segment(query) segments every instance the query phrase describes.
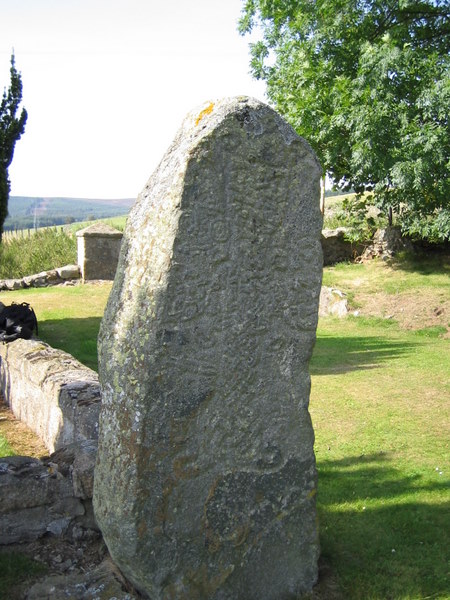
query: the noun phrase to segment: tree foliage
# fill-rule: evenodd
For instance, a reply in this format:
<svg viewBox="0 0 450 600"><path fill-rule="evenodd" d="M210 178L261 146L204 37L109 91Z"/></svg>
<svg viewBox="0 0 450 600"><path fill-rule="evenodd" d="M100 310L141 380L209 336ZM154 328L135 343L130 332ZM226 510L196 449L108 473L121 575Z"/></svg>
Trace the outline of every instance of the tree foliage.
<svg viewBox="0 0 450 600"><path fill-rule="evenodd" d="M10 85L7 91L5 88L0 106L0 242L3 231L3 225L8 213L8 202L10 190L10 183L8 173L9 167L13 159L15 146L16 142L24 132L27 118L27 113L24 107L21 109L20 116L16 117L22 98L22 85L21 76L15 66L14 53L11 58L10 79Z"/></svg>
<svg viewBox="0 0 450 600"><path fill-rule="evenodd" d="M450 111L450 8L447 0L246 0L239 27L242 34L257 30L262 38L251 46L251 68L255 77L266 81L269 100L312 145L333 182L345 190L352 188L360 194L370 192L367 200L387 212L394 210L406 231L443 239L450 235L449 191L450 141L448 120Z"/></svg>

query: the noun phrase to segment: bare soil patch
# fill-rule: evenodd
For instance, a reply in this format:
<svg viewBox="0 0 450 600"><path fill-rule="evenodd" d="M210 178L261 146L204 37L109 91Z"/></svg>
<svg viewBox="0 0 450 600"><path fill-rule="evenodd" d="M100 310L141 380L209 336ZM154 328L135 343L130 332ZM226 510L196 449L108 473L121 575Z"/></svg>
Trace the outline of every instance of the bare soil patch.
<svg viewBox="0 0 450 600"><path fill-rule="evenodd" d="M7 441L17 455L34 457L35 458L42 458L49 455L49 453L46 447L37 435L24 423L17 419L1 397L0 398L0 433Z"/></svg>
<svg viewBox="0 0 450 600"><path fill-rule="evenodd" d="M437 326L446 328L449 336L450 308L450 300L444 293L440 294L430 290L424 290L419 293L413 292L404 292L397 294L388 294L383 292L373 293L366 293L355 290L354 301L358 306L359 313L366 316L373 316L392 319L396 320L403 329L420 329Z"/></svg>

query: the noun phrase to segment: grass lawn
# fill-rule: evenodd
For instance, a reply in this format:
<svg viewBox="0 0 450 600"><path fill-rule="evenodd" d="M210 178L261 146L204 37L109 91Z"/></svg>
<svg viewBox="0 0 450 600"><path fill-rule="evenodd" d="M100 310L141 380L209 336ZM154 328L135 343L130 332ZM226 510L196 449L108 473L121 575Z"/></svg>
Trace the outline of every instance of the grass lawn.
<svg viewBox="0 0 450 600"><path fill-rule="evenodd" d="M97 336L105 305L112 286L110 282L88 285L79 285L64 287L60 286L36 289L32 288L24 290L0 293L0 302L7 304L14 302L28 302L33 308L37 316L39 328L39 337L52 346L66 351L75 356L78 360L92 369L97 370Z"/></svg>
<svg viewBox="0 0 450 600"><path fill-rule="evenodd" d="M319 473L318 505L321 531L322 552L334 569L347 599L417 599L450 597L448 569L450 541L449 482L449 369L448 340L438 337L419 336L412 332L400 331L395 324L382 327L379 320L350 318L341 320L327 318L322 320L311 368L312 374L311 413L316 435L315 448Z"/></svg>
<svg viewBox="0 0 450 600"><path fill-rule="evenodd" d="M320 320L317 341L311 365L312 387L310 408L316 435L316 452L319 475L318 505L322 553L337 578L343 598L358 600L418 600L450 598L449 572L450 524L449 501L449 402L450 398L448 317L450 296L448 263L438 258L413 264L407 261L389 264L378 261L362 265L341 265L325 269L324 282L346 292L357 315L340 319L328 317ZM40 325L40 336L47 342L70 352L90 366L96 367L95 347L97 330L110 287L106 285L0 293L0 302L27 301L35 308Z"/></svg>
<svg viewBox="0 0 450 600"><path fill-rule="evenodd" d="M46 566L31 559L19 552L6 552L4 549L0 551L0 598L5 600L17 597L15 593L11 597L11 588L16 585L19 579L23 584L29 579L38 576L43 576L46 572Z"/></svg>

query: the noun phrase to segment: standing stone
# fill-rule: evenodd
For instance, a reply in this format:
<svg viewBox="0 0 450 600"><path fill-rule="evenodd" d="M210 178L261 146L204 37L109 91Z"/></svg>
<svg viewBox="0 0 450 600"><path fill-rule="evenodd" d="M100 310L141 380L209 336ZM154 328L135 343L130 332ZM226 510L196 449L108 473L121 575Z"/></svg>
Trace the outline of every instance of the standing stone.
<svg viewBox="0 0 450 600"><path fill-rule="evenodd" d="M316 583L319 548L315 504L316 478L312 428L308 411L310 384L308 365L315 339L322 266L319 201L321 168L309 145L271 108L253 99L240 97L210 103L188 115L173 143L145 187L128 218L117 274L101 327L99 349L102 402L99 446L94 485L94 505L98 522L114 561L136 588L152 599L275 600L294 598Z"/></svg>

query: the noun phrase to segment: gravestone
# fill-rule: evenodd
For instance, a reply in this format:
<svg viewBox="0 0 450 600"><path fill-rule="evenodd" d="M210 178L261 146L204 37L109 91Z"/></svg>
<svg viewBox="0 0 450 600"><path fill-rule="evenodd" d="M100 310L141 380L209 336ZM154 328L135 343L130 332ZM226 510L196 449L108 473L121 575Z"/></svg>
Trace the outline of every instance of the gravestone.
<svg viewBox="0 0 450 600"><path fill-rule="evenodd" d="M113 560L137 589L152 599L265 600L288 599L310 590L316 581L319 549L315 504L316 480L312 427L308 411L310 384L308 365L315 338L322 265L320 234L322 221L319 205L321 167L309 145L272 109L254 99L239 97L206 104L187 116L174 141L129 214L116 276L98 337L102 401L99 446L94 485L94 512Z"/></svg>

